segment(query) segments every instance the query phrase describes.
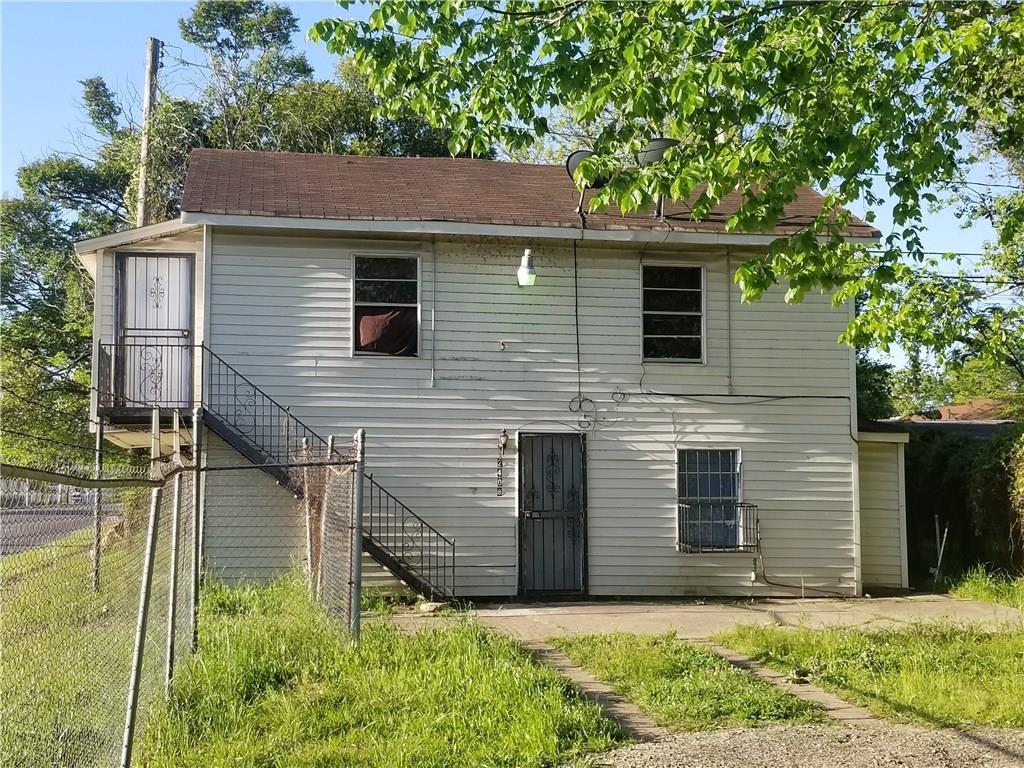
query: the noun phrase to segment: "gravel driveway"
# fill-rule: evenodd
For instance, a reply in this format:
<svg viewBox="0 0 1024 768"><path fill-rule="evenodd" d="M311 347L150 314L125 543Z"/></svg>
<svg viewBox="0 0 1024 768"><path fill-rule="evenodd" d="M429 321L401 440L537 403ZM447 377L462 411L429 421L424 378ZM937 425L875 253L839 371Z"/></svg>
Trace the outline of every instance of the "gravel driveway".
<svg viewBox="0 0 1024 768"><path fill-rule="evenodd" d="M980 729L965 733L949 730L935 730L903 725L880 724L860 727L828 726L795 726L737 729L677 734L663 741L632 745L598 756L594 765L618 768L880 768L892 766L902 768L1016 768L1024 766L1024 731L991 729Z"/></svg>

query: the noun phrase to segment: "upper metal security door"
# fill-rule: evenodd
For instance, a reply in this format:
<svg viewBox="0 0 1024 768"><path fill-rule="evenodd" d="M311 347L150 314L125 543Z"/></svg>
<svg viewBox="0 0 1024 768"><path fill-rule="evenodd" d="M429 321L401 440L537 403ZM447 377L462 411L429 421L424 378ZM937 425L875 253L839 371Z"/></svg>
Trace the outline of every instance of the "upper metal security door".
<svg viewBox="0 0 1024 768"><path fill-rule="evenodd" d="M523 593L542 594L568 594L584 592L586 535L585 527L586 489L584 435L572 434L520 435L519 446L520 566L520 585Z"/></svg>
<svg viewBox="0 0 1024 768"><path fill-rule="evenodd" d="M119 392L126 407L154 406L172 408L191 407L192 363L192 261L190 255L164 254L119 254L118 267L120 343L117 358Z"/></svg>

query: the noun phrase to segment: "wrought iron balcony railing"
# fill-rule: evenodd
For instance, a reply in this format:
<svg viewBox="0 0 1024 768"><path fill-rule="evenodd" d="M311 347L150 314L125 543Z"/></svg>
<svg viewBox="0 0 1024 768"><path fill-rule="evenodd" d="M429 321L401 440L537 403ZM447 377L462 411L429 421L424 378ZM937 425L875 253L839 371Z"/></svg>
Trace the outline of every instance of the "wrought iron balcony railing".
<svg viewBox="0 0 1024 768"><path fill-rule="evenodd" d="M98 406L102 409L190 409L193 405L192 389L193 377L193 361L197 347L180 338L158 337L151 338L134 337L129 341L118 343L100 343L98 352L96 389Z"/></svg>
<svg viewBox="0 0 1024 768"><path fill-rule="evenodd" d="M759 547L758 507L753 504L730 501L678 503L678 535L677 550L694 553L721 552L757 552Z"/></svg>

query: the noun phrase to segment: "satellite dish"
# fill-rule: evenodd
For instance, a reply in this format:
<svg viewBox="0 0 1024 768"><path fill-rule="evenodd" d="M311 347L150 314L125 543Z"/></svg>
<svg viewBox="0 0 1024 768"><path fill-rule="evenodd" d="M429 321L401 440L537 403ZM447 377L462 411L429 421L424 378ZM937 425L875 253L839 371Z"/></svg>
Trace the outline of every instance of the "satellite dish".
<svg viewBox="0 0 1024 768"><path fill-rule="evenodd" d="M576 182L575 173L582 161L596 154L590 150L578 150L573 152L567 157L565 165L569 176L573 181L574 185ZM606 185L609 180L607 177L599 177L586 187L592 189L597 189Z"/></svg>
<svg viewBox="0 0 1024 768"><path fill-rule="evenodd" d="M659 137L651 140L645 148L638 153L637 157L638 163L642 165L660 162L663 158L666 151L670 148L678 145L679 141L674 139Z"/></svg>

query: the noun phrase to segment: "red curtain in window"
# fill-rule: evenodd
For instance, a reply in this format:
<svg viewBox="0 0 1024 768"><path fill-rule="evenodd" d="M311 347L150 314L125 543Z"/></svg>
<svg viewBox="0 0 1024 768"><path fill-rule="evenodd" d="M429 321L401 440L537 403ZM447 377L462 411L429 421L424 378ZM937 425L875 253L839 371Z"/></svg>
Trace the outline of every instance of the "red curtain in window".
<svg viewBox="0 0 1024 768"><path fill-rule="evenodd" d="M356 307L356 331L355 350L359 352L370 352L402 356L412 356L417 354L418 320L416 307Z"/></svg>

